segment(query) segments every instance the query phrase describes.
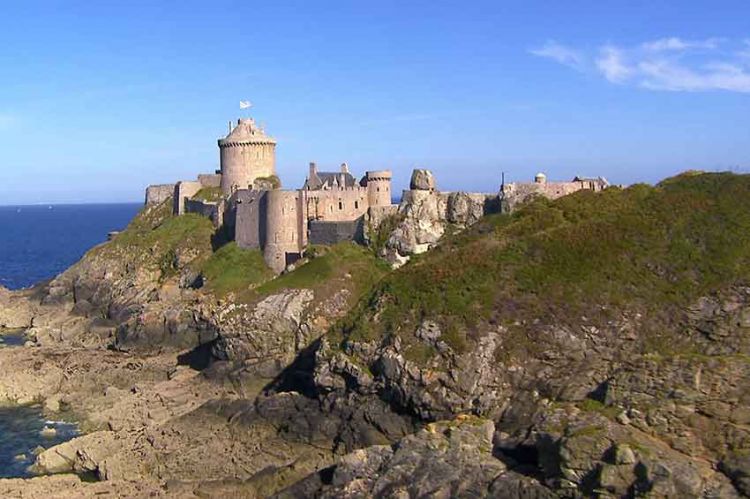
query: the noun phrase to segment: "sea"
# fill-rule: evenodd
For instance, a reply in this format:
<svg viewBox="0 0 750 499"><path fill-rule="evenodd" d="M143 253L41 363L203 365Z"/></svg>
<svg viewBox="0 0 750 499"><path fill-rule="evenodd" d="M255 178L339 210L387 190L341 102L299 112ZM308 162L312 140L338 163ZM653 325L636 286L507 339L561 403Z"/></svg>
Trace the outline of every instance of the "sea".
<svg viewBox="0 0 750 499"><path fill-rule="evenodd" d="M143 205L135 203L125 204L48 205L38 206L0 206L0 284L9 289L21 289L49 280L80 259L87 250L105 241L109 232L123 229ZM30 476L29 466L34 462L35 454L42 450L66 441L79 433L74 422L45 420L41 406L35 405L22 406L0 406L0 478ZM8 334L0 334L0 348L21 348L24 341L21 331Z"/></svg>
<svg viewBox="0 0 750 499"><path fill-rule="evenodd" d="M30 206L0 206L0 285L10 289L24 288L52 278L77 261L90 248L105 241L109 232L123 229L143 205L137 203L123 204L38 205Z"/></svg>

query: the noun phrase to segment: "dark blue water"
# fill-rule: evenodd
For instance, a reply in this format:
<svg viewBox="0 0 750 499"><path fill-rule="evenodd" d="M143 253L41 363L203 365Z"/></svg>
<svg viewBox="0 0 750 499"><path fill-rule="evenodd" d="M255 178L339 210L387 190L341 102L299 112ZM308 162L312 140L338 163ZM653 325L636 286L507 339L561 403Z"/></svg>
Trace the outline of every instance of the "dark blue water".
<svg viewBox="0 0 750 499"><path fill-rule="evenodd" d="M24 335L24 331L20 331L9 333L4 332L0 331L0 348L7 347L13 347L20 346L24 345L27 340Z"/></svg>
<svg viewBox="0 0 750 499"><path fill-rule="evenodd" d="M142 206L142 204L126 204L56 205L50 206L0 206L0 285L13 289L27 287L55 276L77 261L91 247L106 240L108 232L123 229Z"/></svg>
<svg viewBox="0 0 750 499"><path fill-rule="evenodd" d="M40 406L0 407L0 478L19 477L27 477L32 475L26 469L34 463L36 456L34 452L38 447L48 448L66 441L77 435L78 431L76 425L64 422L44 421ZM42 436L42 430L46 427L55 429L55 436Z"/></svg>

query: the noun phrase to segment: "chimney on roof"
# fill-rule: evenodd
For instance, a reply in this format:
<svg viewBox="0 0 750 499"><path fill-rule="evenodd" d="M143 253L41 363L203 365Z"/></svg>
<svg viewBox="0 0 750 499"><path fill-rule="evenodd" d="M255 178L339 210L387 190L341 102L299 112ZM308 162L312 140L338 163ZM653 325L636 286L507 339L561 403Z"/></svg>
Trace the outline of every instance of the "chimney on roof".
<svg viewBox="0 0 750 499"><path fill-rule="evenodd" d="M315 162L310 162L309 165L309 178L311 179L317 175L317 167Z"/></svg>
<svg viewBox="0 0 750 499"><path fill-rule="evenodd" d="M341 164L341 173L349 173L349 171L348 164L345 162Z"/></svg>

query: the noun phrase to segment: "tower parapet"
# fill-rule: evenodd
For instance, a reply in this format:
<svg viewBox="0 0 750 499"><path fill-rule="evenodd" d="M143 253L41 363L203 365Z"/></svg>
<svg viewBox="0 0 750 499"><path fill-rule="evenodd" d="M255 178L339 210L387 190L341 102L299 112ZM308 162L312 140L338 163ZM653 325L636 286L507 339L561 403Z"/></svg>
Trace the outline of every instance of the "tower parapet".
<svg viewBox="0 0 750 499"><path fill-rule="evenodd" d="M254 180L258 178L270 177L275 175L275 139L265 134L264 130L257 126L252 118L238 120L237 124L226 137L218 140L218 145L220 150L221 180L221 187L223 195L230 195L238 189L246 189L252 185Z"/></svg>

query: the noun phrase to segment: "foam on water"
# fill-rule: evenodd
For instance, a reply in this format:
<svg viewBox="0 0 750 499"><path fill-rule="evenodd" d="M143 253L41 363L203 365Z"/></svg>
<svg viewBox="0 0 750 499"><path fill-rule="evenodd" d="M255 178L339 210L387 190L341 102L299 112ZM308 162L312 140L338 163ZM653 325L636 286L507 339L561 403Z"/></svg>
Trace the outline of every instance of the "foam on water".
<svg viewBox="0 0 750 499"><path fill-rule="evenodd" d="M70 422L46 420L43 416L41 407L37 405L31 406L0 407L0 478L23 477L33 476L27 469L34 463L36 453L42 448L49 448L71 439L79 434L78 426ZM43 434L42 430L46 427L55 430L54 435Z"/></svg>

